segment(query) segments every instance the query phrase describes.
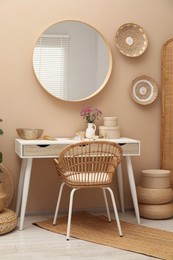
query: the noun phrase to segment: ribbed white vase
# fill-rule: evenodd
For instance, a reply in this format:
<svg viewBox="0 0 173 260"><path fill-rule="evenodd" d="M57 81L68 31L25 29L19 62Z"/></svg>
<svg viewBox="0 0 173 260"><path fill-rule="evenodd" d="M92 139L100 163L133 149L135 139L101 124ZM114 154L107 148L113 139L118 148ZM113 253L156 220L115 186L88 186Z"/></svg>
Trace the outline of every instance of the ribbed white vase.
<svg viewBox="0 0 173 260"><path fill-rule="evenodd" d="M95 136L96 126L94 123L87 123L87 127L86 132L85 134L86 138L93 138Z"/></svg>

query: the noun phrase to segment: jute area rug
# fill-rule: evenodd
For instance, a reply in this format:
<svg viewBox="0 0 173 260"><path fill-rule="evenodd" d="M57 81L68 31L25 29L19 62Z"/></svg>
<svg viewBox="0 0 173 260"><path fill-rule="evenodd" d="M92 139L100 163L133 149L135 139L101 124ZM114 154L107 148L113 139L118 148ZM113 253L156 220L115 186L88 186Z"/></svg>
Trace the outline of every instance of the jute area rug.
<svg viewBox="0 0 173 260"><path fill-rule="evenodd" d="M72 216L71 231L70 236L79 239L95 243L113 247L138 253L162 259L168 259L173 260L173 232L164 231L159 229L146 227L138 224L134 224L123 222L121 220L121 224L123 235L123 237L119 237L117 228L116 223L113 219L110 224L105 216L94 216L84 212L80 213L77 213ZM52 219L35 223L34 224L44 229L57 233L66 235L67 221L67 217L59 217L56 226L52 226Z"/></svg>

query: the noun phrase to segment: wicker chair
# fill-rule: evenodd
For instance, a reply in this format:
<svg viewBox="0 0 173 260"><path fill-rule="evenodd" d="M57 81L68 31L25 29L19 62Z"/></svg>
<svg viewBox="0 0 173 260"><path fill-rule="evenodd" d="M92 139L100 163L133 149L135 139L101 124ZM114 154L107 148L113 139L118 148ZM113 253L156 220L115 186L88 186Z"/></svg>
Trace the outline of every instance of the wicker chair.
<svg viewBox="0 0 173 260"><path fill-rule="evenodd" d="M57 218L59 209L62 192L65 184L72 188L70 195L69 210L68 216L67 233L67 240L69 240L70 236L71 219L72 213L73 196L75 191L81 188L102 188L103 192L108 219L109 222L111 222L110 212L109 210L106 193L106 190L108 190L110 194L112 202L118 229L120 237L122 233L117 209L112 189L109 187L116 169L122 158L122 151L121 147L117 144L113 142L107 141L83 141L85 142L80 142L67 146L60 154L58 159L54 159L55 164L58 174L62 181L57 202L53 223L53 225L56 225Z"/></svg>

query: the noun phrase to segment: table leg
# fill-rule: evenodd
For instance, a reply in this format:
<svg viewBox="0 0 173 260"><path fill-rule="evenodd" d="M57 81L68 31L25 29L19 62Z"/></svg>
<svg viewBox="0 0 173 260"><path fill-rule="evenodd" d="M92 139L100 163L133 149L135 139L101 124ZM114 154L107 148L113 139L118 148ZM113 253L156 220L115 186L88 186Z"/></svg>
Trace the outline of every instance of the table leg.
<svg viewBox="0 0 173 260"><path fill-rule="evenodd" d="M23 230L24 219L25 217L26 207L28 196L29 187L30 183L31 172L32 166L32 160L33 162L32 158L27 158L26 165L24 180L23 191L22 197L21 210L19 226L19 230Z"/></svg>
<svg viewBox="0 0 173 260"><path fill-rule="evenodd" d="M19 181L18 188L17 199L16 208L16 212L17 216L19 215L20 205L21 207L21 202L23 187L24 179L25 175L26 165L27 159L23 158L25 159L22 159L22 163L20 172Z"/></svg>
<svg viewBox="0 0 173 260"><path fill-rule="evenodd" d="M130 156L126 156L127 167L127 171L129 180L130 187L133 203L136 216L137 222L139 224L141 223L140 218L139 211L138 202L137 198L136 187L135 183L133 170Z"/></svg>
<svg viewBox="0 0 173 260"><path fill-rule="evenodd" d="M120 163L117 168L117 177L119 192L120 196L120 200L121 208L122 212L126 211L124 209L124 198L123 183L122 171L122 167L121 163Z"/></svg>

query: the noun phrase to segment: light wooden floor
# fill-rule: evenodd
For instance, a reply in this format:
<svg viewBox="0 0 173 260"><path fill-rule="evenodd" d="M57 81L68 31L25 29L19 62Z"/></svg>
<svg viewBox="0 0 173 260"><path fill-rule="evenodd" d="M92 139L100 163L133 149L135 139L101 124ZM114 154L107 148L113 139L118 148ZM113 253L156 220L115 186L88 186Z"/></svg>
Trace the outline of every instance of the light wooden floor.
<svg viewBox="0 0 173 260"><path fill-rule="evenodd" d="M157 259L147 256L113 248L92 243L76 239L71 238L70 242L66 240L65 236L57 234L44 230L31 224L34 222L47 219L53 216L47 215L37 216L33 216L27 216L25 219L25 227L23 231L20 231L17 229L10 233L2 236L0 236L0 259L7 260L42 260L46 259L51 260L69 260L73 259L78 260L78 259L93 260L111 260L115 259L120 260L136 260ZM173 231L173 219L165 220L150 220L142 219L142 225L164 229L169 231ZM131 211L123 213L119 214L121 220L127 221L132 223L136 223L135 214Z"/></svg>

